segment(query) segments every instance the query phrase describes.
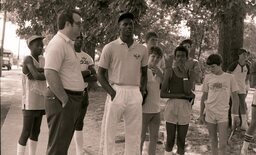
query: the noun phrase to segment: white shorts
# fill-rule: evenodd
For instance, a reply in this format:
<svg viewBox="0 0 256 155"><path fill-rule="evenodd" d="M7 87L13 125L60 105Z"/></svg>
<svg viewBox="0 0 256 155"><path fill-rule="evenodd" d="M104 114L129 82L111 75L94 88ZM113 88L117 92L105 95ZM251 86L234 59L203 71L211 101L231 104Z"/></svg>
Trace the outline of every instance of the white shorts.
<svg viewBox="0 0 256 155"><path fill-rule="evenodd" d="M181 125L185 125L189 124L190 120L191 113L192 109L192 105L191 104L188 100L182 99L169 99L166 104L165 110L164 113L164 118L166 122Z"/></svg>
<svg viewBox="0 0 256 155"><path fill-rule="evenodd" d="M223 114L218 113L208 110L206 110L206 114L205 118L206 122L210 123L215 124L226 122L228 122L228 111L226 112L221 113Z"/></svg>

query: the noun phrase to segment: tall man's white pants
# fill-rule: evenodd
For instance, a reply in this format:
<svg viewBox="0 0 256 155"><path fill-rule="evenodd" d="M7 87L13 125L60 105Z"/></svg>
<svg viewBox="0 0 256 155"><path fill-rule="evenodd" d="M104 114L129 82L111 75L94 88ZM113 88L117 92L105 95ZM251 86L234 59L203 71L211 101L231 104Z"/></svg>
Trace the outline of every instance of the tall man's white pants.
<svg viewBox="0 0 256 155"><path fill-rule="evenodd" d="M103 130L104 135L102 136L103 140L103 155L115 155L115 138L117 129L117 125L120 121L123 116L125 127L125 151L124 155L140 155L141 130L142 126L142 96L140 92L139 87L133 86L120 86L114 85L113 87L116 91L116 95L112 102L111 98L108 94L106 101L105 112L104 111L105 121L103 117L105 125L102 125L104 132Z"/></svg>

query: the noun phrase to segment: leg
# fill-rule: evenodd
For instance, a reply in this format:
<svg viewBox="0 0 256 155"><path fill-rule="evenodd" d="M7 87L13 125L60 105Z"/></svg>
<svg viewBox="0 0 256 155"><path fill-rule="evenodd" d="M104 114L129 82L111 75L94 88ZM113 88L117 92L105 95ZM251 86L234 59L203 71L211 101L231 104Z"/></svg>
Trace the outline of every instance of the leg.
<svg viewBox="0 0 256 155"><path fill-rule="evenodd" d="M125 151L124 155L139 155L140 153L141 134L142 126L142 96L139 90L140 89L133 89L129 90L130 89L126 90L125 91L127 95L126 98L124 115L125 131Z"/></svg>
<svg viewBox="0 0 256 155"><path fill-rule="evenodd" d="M210 138L212 150L212 155L218 155L218 145L217 130L217 124L215 124L207 122L207 126Z"/></svg>
<svg viewBox="0 0 256 155"><path fill-rule="evenodd" d="M30 132L32 128L34 120L33 113L32 115L31 111L28 111L24 110L23 113L23 126L21 135L19 139L19 144L25 146L26 146L27 141L30 135Z"/></svg>
<svg viewBox="0 0 256 155"><path fill-rule="evenodd" d="M104 129L104 138L103 151L103 155L114 155L115 153L115 138L116 134L117 124L120 120L123 113L123 108L124 110L123 103L123 96L120 96L120 92L119 94L118 90L115 97L112 102L111 99L109 95L108 95L106 103L108 107L104 113L106 113L105 124L103 131Z"/></svg>
<svg viewBox="0 0 256 155"><path fill-rule="evenodd" d="M29 155L35 155L36 153L37 143L40 132L40 129L43 115L38 115L40 116L35 117L32 129L30 134L29 149Z"/></svg>
<svg viewBox="0 0 256 155"><path fill-rule="evenodd" d="M140 148L142 153L142 151L144 142L146 137L146 133L148 129L149 125L149 121L151 117L151 115L149 114L143 113L142 120L142 124L141 139L141 143Z"/></svg>
<svg viewBox="0 0 256 155"><path fill-rule="evenodd" d="M150 138L149 148L148 155L155 155L156 153L156 147L158 138L158 134L160 125L160 113L157 114L156 113L150 122L149 126Z"/></svg>
<svg viewBox="0 0 256 155"><path fill-rule="evenodd" d="M218 123L219 140L219 154L222 155L226 155L227 153L227 147L228 131L228 122L220 122L222 123Z"/></svg>
<svg viewBox="0 0 256 155"><path fill-rule="evenodd" d="M241 155L246 155L248 150L248 147L251 142L253 138L253 135L256 130L256 105L253 105L252 108L252 116L251 123L245 134L245 137L241 151Z"/></svg>
<svg viewBox="0 0 256 155"><path fill-rule="evenodd" d="M176 125L177 126L176 124L166 122L166 127L167 137L165 149L166 152L171 152L175 143Z"/></svg>
<svg viewBox="0 0 256 155"><path fill-rule="evenodd" d="M185 152L185 141L189 125L188 124L186 125L177 125L177 141L178 151L177 149L178 154L183 155Z"/></svg>
<svg viewBox="0 0 256 155"><path fill-rule="evenodd" d="M56 98L50 97L46 97L46 103L45 101L47 121L49 128L49 134L47 150L47 154L50 155L67 155L68 150L75 128L76 123L78 119L79 113L81 108L82 96L73 95L69 95L69 100L65 107L63 108L62 109L61 102L55 97Z"/></svg>
<svg viewBox="0 0 256 155"><path fill-rule="evenodd" d="M239 96L239 109L241 116L241 129L246 130L248 129L247 119L246 112L246 101L245 103L246 94L238 94Z"/></svg>
<svg viewBox="0 0 256 155"><path fill-rule="evenodd" d="M82 107L80 113L76 126L74 134L74 140L76 148L76 154L78 155L82 155L83 151L83 138L84 140L83 134L84 118L86 114L88 105L89 105L88 96L87 90L84 95L82 103Z"/></svg>
<svg viewBox="0 0 256 155"><path fill-rule="evenodd" d="M25 150L28 138L29 138L30 132L32 128L33 124L33 120L34 120L32 113L29 111L24 110L23 113L23 126L20 138L19 138L17 146L17 155L23 155L25 154Z"/></svg>

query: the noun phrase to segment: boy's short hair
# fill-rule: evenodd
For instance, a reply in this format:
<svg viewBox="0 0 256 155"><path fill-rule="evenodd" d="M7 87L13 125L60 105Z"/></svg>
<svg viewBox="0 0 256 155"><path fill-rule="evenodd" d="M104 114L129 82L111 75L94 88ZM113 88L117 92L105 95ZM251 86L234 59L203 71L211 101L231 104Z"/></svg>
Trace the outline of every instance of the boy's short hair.
<svg viewBox="0 0 256 155"><path fill-rule="evenodd" d="M145 40L147 43L149 39L153 37L158 38L158 36L156 32L151 31L149 32L145 35Z"/></svg>
<svg viewBox="0 0 256 155"><path fill-rule="evenodd" d="M181 46L180 46L176 47L176 48L174 52L174 56L176 56L177 52L177 51L181 51L185 52L187 59L188 57L188 51L185 47Z"/></svg>
<svg viewBox="0 0 256 155"><path fill-rule="evenodd" d="M223 60L222 61L222 56L218 54L211 54L207 59L206 63L207 65L211 65L215 64L219 66L222 64Z"/></svg>
<svg viewBox="0 0 256 155"><path fill-rule="evenodd" d="M182 46L187 43L191 45L193 44L192 40L190 39L187 39L183 40L180 44L180 46Z"/></svg>
<svg viewBox="0 0 256 155"><path fill-rule="evenodd" d="M157 46L152 46L149 50L149 55L154 54L155 54L161 57L163 56L163 53L161 48Z"/></svg>

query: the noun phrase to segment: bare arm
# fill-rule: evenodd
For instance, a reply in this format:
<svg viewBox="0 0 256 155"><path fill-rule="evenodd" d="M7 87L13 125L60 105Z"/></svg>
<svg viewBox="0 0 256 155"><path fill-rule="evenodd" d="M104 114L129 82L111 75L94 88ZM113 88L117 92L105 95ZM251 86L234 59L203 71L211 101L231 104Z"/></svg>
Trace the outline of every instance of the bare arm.
<svg viewBox="0 0 256 155"><path fill-rule="evenodd" d="M205 100L206 101L208 97L208 93L207 92L203 92L203 94L201 98L200 109L200 117L204 115L205 104Z"/></svg>
<svg viewBox="0 0 256 155"><path fill-rule="evenodd" d="M110 85L105 75L106 75L107 71L107 69L100 67L99 66L98 73L98 80L104 89L111 97L112 101L113 100L116 94L116 92Z"/></svg>
<svg viewBox="0 0 256 155"><path fill-rule="evenodd" d="M44 73L42 72L42 68L36 68L33 62L33 60L30 56L26 56L28 57L25 57L23 64L22 70L24 74L27 74L29 79L34 80L39 80L43 81L46 80Z"/></svg>
<svg viewBox="0 0 256 155"><path fill-rule="evenodd" d="M49 87L51 90L62 103L63 108L64 107L68 101L68 96L65 91L63 87L63 85L57 71L50 69L45 69L45 73L46 79L49 85Z"/></svg>
<svg viewBox="0 0 256 155"><path fill-rule="evenodd" d="M142 94L146 91L147 85L147 66L143 66L145 67L141 67L141 80L140 89L142 93Z"/></svg>
<svg viewBox="0 0 256 155"><path fill-rule="evenodd" d="M237 91L233 92L232 92L231 96L232 102L231 114L238 115L239 113L239 99Z"/></svg>
<svg viewBox="0 0 256 155"><path fill-rule="evenodd" d="M96 82L97 81L97 77L96 72L93 66L94 65L90 65L88 68L88 70L82 71L83 78L85 82Z"/></svg>

